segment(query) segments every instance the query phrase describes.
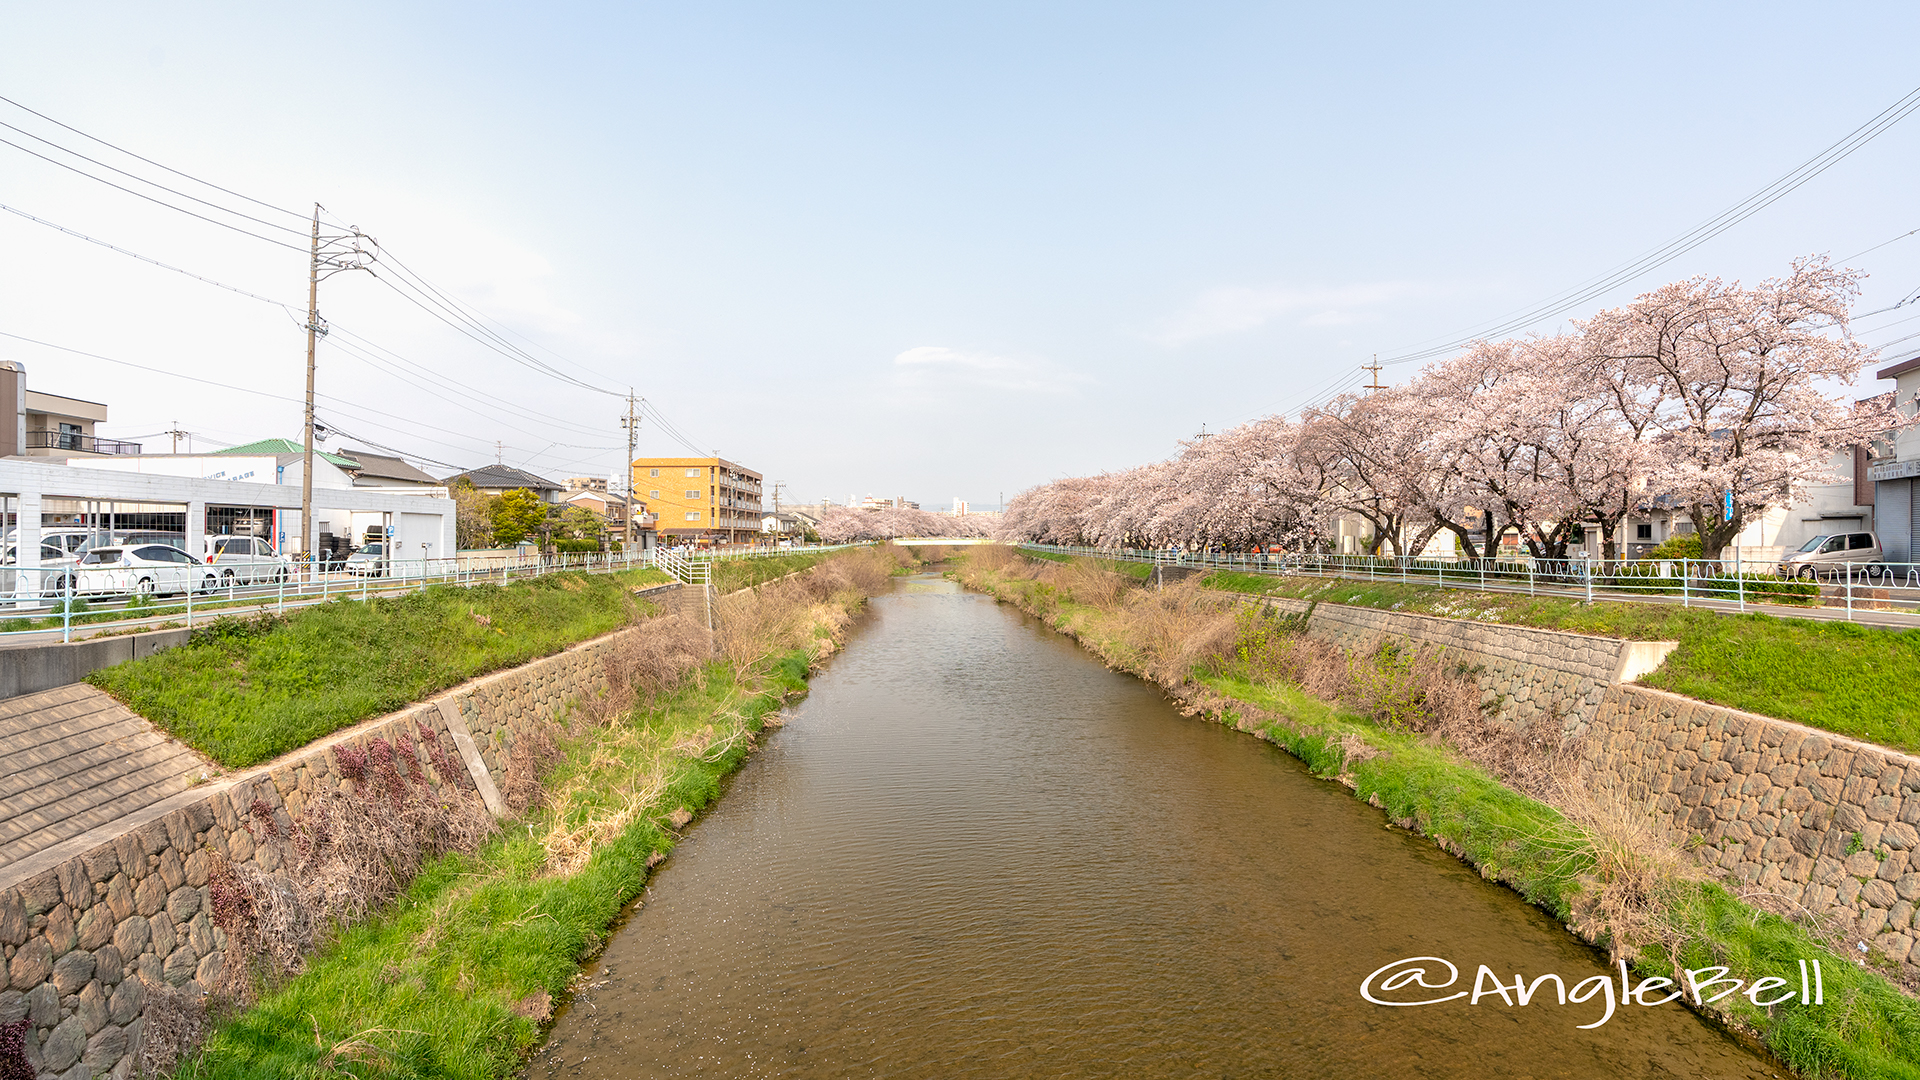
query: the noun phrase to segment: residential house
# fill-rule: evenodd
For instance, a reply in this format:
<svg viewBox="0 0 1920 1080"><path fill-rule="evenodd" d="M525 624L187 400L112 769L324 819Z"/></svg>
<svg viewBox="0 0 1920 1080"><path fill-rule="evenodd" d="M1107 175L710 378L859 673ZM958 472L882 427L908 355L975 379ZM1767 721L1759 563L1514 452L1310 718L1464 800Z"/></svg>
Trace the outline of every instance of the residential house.
<svg viewBox="0 0 1920 1080"><path fill-rule="evenodd" d="M612 542L624 544L626 539L628 501L620 496L607 493L607 483L602 479L596 487L575 488L563 495L560 501L561 505L587 508L601 515L609 538ZM654 521L644 502L634 502L632 509L636 533L652 528ZM571 478L568 482L570 486L581 478Z"/></svg>
<svg viewBox="0 0 1920 1080"><path fill-rule="evenodd" d="M551 504L558 503L563 490L561 486L524 470L499 464L485 466L447 477L441 482L450 488L464 481L485 495L499 495L511 490L526 489L534 492L544 502Z"/></svg>
<svg viewBox="0 0 1920 1080"><path fill-rule="evenodd" d="M351 459L360 465L353 473L353 485L357 487L370 487L404 489L433 489L444 491L447 485L424 471L408 463L400 457L356 448L342 448L339 455Z"/></svg>
<svg viewBox="0 0 1920 1080"><path fill-rule="evenodd" d="M139 443L104 438L96 435L96 426L109 420L107 404L28 389L26 366L18 361L0 361L0 457L14 456L83 459L141 454L143 447Z"/></svg>

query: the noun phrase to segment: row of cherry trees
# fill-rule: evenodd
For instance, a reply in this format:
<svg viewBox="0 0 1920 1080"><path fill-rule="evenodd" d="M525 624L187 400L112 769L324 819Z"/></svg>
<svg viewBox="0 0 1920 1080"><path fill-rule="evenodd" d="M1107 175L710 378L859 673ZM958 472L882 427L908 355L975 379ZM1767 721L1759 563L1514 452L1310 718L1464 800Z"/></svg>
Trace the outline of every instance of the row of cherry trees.
<svg viewBox="0 0 1920 1080"><path fill-rule="evenodd" d="M1102 546L1324 549L1343 515L1369 523L1377 553L1415 554L1444 529L1468 557L1479 557L1488 539L1513 529L1536 558L1563 558L1578 529L1598 523L1610 559L1619 526L1634 512L1656 503L1691 518L1708 553L1720 552L1759 512L1791 503L1806 484L1828 480L1834 452L1873 440L1905 421L1887 397L1848 403L1828 390L1855 381L1874 354L1851 336L1848 317L1863 275L1811 256L1795 262L1788 274L1751 288L1704 277L1677 282L1595 315L1558 336L1479 342L1397 387L1339 397L1293 421L1275 415L1186 443L1173 459L1119 472L1054 481L1020 494L1003 515L1002 538Z"/></svg>
<svg viewBox="0 0 1920 1080"><path fill-rule="evenodd" d="M836 544L904 538L980 538L991 534L999 515L977 514L958 516L907 508L865 509L836 506L825 509L818 531L823 541Z"/></svg>

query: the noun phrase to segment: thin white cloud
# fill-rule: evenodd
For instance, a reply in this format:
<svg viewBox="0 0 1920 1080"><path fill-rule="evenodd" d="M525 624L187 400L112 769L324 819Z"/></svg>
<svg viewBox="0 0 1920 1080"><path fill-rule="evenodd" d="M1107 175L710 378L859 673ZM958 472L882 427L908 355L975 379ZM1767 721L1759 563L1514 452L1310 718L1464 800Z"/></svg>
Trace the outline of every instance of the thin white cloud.
<svg viewBox="0 0 1920 1080"><path fill-rule="evenodd" d="M955 389L968 387L1043 393L1064 393L1091 380L1086 376L1062 369L1045 361L939 346L917 346L894 356L895 384L908 389Z"/></svg>
<svg viewBox="0 0 1920 1080"><path fill-rule="evenodd" d="M1301 325L1322 327L1345 325L1359 321L1387 303L1426 291L1422 286L1401 282L1380 282L1328 288L1299 288L1285 285L1227 287L1209 290L1150 329L1146 337L1163 345L1176 346L1204 338L1247 332L1286 317Z"/></svg>

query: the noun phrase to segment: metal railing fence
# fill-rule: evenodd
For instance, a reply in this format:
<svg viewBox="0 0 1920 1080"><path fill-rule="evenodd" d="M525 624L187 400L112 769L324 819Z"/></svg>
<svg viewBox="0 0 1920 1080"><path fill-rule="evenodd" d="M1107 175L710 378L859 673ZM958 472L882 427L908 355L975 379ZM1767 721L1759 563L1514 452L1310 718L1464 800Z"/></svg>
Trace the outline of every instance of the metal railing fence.
<svg viewBox="0 0 1920 1080"><path fill-rule="evenodd" d="M1884 622L1889 614L1920 617L1920 563L1827 563L1805 568L1813 577L1784 578L1773 563L1737 563L1733 560L1621 560L1579 559L1514 561L1305 554L1257 554L1171 550L1111 549L1067 545L1019 544L1027 550L1114 560L1278 576L1312 576L1374 582L1417 583L1472 590L1594 600L1648 600L1744 610L1762 604L1841 614L1850 621L1868 617Z"/></svg>
<svg viewBox="0 0 1920 1080"><path fill-rule="evenodd" d="M268 610L281 612L335 600L397 595L439 585L503 584L559 572L606 573L655 566L681 583L707 584L712 562L834 549L859 545L825 545L695 552L664 548L630 552L536 553L486 560L459 557L378 561L349 568L335 566L322 570L278 562L257 562L230 576L224 566L188 563L159 567L83 566L67 563L43 567L0 566L0 646L39 640L72 641L77 628L87 633L118 632L169 623L191 626L210 618Z"/></svg>

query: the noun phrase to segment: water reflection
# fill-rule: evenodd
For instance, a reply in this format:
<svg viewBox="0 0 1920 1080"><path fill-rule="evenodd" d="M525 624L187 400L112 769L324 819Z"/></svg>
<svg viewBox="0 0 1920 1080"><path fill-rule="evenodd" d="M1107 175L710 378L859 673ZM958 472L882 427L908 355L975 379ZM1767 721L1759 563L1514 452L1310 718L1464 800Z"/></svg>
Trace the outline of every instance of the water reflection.
<svg viewBox="0 0 1920 1080"><path fill-rule="evenodd" d="M1072 644L1015 611L926 575L873 602L873 615L791 718L657 874L644 905L616 937L531 1071L549 1077L802 1076L1769 1077L1776 1069L1676 1006L1624 1010L1602 1029L1578 1031L1598 1010L1579 1006L1383 1008L1358 996L1367 973L1402 956L1444 955L1463 967L1581 979L1608 969L1548 918L1422 840L1384 826L1380 815L1251 737L1180 716L1154 687L1106 670Z"/></svg>

